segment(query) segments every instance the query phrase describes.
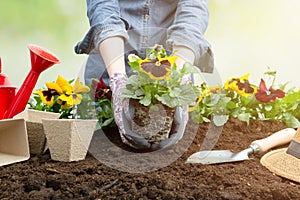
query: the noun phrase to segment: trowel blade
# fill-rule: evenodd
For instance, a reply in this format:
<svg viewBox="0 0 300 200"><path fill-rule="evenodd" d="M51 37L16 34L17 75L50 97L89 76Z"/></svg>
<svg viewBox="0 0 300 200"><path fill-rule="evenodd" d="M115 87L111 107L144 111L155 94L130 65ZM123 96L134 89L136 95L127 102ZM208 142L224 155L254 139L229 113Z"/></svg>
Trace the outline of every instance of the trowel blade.
<svg viewBox="0 0 300 200"><path fill-rule="evenodd" d="M224 163L241 161L245 160L249 160L249 154L252 153L253 153L253 149L249 148L237 153L234 153L228 150L220 150L204 151L200 151L193 154L188 158L186 162L189 163L194 163L209 164L213 164Z"/></svg>

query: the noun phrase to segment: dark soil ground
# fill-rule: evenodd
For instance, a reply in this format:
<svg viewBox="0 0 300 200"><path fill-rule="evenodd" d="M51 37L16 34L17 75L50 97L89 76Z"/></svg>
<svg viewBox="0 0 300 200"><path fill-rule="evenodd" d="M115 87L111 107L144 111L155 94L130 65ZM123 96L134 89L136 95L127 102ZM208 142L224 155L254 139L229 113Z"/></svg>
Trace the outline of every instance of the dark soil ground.
<svg viewBox="0 0 300 200"><path fill-rule="evenodd" d="M112 129L104 133L95 133L90 147L90 151L85 160L76 162L66 163L51 160L49 152L38 156L32 155L28 161L0 167L0 199L244 199L261 199L265 200L272 199L300 199L300 184L288 180L273 174L260 164L261 154L250 155L251 159L246 161L213 165L208 165L185 163L186 159L193 153L203 149L208 149L213 145L215 149L228 149L236 152L246 148L254 140L263 138L278 130L285 128L284 124L278 122L260 121L255 121L247 125L241 121L231 119L223 128L219 139L214 141L218 137L213 137L207 142L203 142L209 128L209 124L203 124L199 125L189 122L183 140L167 151L158 154L152 153L137 153L122 145L116 131ZM109 142L105 142L101 139L104 135L115 144L115 148L104 146ZM148 160L148 164L139 157L131 157L134 155L140 155ZM175 158L169 156L174 152L179 156ZM123 157L120 155L132 151ZM191 136L196 134L195 138Z"/></svg>

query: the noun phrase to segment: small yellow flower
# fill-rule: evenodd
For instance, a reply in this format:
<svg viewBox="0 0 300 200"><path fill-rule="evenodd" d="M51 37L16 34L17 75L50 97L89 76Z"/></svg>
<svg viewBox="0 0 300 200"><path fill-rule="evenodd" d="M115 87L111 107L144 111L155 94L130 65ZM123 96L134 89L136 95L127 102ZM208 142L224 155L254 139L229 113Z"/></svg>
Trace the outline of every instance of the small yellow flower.
<svg viewBox="0 0 300 200"><path fill-rule="evenodd" d="M206 88L202 91L201 92L201 96L203 97L207 97L211 95L211 91L210 88Z"/></svg>
<svg viewBox="0 0 300 200"><path fill-rule="evenodd" d="M200 96L199 96L195 105L191 106L188 108L188 112L191 112L195 110L198 106L204 97L209 97L211 94L211 89L208 87L204 88L205 89L201 88L200 89Z"/></svg>
<svg viewBox="0 0 300 200"><path fill-rule="evenodd" d="M202 100L202 96L201 96L199 97L198 98L196 104L194 106L190 106L188 109L188 112L192 112L192 111L196 110L196 109Z"/></svg>

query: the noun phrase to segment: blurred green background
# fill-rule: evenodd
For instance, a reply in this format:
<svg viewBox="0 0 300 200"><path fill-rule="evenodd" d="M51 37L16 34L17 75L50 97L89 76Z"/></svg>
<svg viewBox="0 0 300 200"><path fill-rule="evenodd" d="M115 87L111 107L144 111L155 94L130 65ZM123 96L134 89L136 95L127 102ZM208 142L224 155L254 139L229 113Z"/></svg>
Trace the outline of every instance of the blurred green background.
<svg viewBox="0 0 300 200"><path fill-rule="evenodd" d="M41 0L1 0L0 3L0 56L2 60L2 70L9 78L13 85L19 87L25 78L31 66L28 47L27 49L27 44L35 44L46 48L60 58L61 63L53 66L42 73L40 76L36 87L45 87L45 81L55 81L59 74L68 79L72 79L76 78L86 58L86 55L78 55L74 53L74 47L76 43L82 39L89 27L88 20L86 16L86 6L85 1L71 0L53 0L49 1Z"/></svg>
<svg viewBox="0 0 300 200"><path fill-rule="evenodd" d="M291 82L290 85L300 86L300 79L298 74L300 66L299 56L300 36L300 24L298 20L300 16L300 0L285 0L238 0L209 0L210 20L206 35L207 40L211 43L214 53L216 66L221 76L223 83L227 78L240 76L250 72L250 81L257 84L265 71L269 68L277 71L277 83ZM61 63L52 67L41 74L36 87L43 87L46 81L54 81L59 74L68 79L72 79L78 76L86 59L86 55L76 55L73 50L76 43L82 39L89 27L88 20L86 16L86 5L84 0L53 0L49 1L41 0L0 0L0 56L2 60L2 70L9 78L13 85L19 87L25 78L31 66L27 44L36 44L48 49L61 59Z"/></svg>

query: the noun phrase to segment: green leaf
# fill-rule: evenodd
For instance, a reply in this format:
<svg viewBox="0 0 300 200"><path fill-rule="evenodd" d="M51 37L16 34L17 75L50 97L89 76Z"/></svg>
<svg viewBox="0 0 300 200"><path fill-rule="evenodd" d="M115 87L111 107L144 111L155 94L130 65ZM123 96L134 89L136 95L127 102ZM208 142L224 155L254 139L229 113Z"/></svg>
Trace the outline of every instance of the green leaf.
<svg viewBox="0 0 300 200"><path fill-rule="evenodd" d="M221 97L219 96L221 95L216 94L212 94L209 98L210 102L208 103L209 102L204 103L208 106L213 106L217 105Z"/></svg>
<svg viewBox="0 0 300 200"><path fill-rule="evenodd" d="M144 93L141 89L137 89L135 92L135 96L139 97L140 96L144 95Z"/></svg>
<svg viewBox="0 0 300 200"><path fill-rule="evenodd" d="M230 100L227 104L227 108L229 109L233 109L237 108L237 104L231 101Z"/></svg>
<svg viewBox="0 0 300 200"><path fill-rule="evenodd" d="M136 61L132 62L128 62L128 63L133 71L138 71L139 69L139 63Z"/></svg>
<svg viewBox="0 0 300 200"><path fill-rule="evenodd" d="M181 70L180 69L180 73L181 75L192 74L200 74L200 69L197 67L193 65L189 62L185 62Z"/></svg>
<svg viewBox="0 0 300 200"><path fill-rule="evenodd" d="M166 105L169 107L173 107L187 105L194 103L200 94L198 89L189 84L185 84L187 85L180 85L177 89L178 93L179 91L178 95L174 96L168 95L170 94L155 95L155 98L157 98L157 100Z"/></svg>
<svg viewBox="0 0 300 200"><path fill-rule="evenodd" d="M102 128L110 125L114 120L114 118L111 118L107 119L102 123L100 127Z"/></svg>
<svg viewBox="0 0 300 200"><path fill-rule="evenodd" d="M151 94L147 93L146 94L142 99L141 98L139 102L143 105L145 106L149 106L151 103Z"/></svg>
<svg viewBox="0 0 300 200"><path fill-rule="evenodd" d="M239 120L246 122L249 126L250 120L250 114L248 113L242 113L238 115L238 119L241 119Z"/></svg>
<svg viewBox="0 0 300 200"><path fill-rule="evenodd" d="M298 119L289 113L285 113L284 116L284 120L283 118L284 123L288 126L286 127L294 128L298 128L300 125L300 123Z"/></svg>
<svg viewBox="0 0 300 200"><path fill-rule="evenodd" d="M286 96L282 99L281 104L285 105L287 109L287 110L292 111L290 110L295 110L298 106L300 102L300 92L295 92L297 93L292 93Z"/></svg>
<svg viewBox="0 0 300 200"><path fill-rule="evenodd" d="M170 93L170 97L176 97L181 95L181 89L179 88L175 88L171 89Z"/></svg>
<svg viewBox="0 0 300 200"><path fill-rule="evenodd" d="M265 105L264 108L266 111L271 111L273 107L272 105Z"/></svg>
<svg viewBox="0 0 300 200"><path fill-rule="evenodd" d="M222 126L228 121L229 117L228 115L214 115L213 117L213 121L216 126Z"/></svg>
<svg viewBox="0 0 300 200"><path fill-rule="evenodd" d="M202 117L204 123L205 122L211 122L211 120L210 119L206 117Z"/></svg>

